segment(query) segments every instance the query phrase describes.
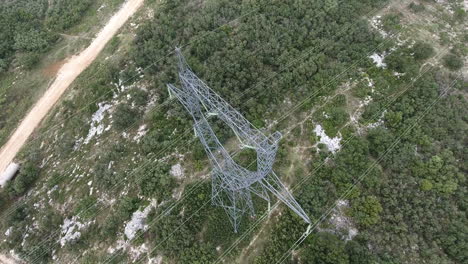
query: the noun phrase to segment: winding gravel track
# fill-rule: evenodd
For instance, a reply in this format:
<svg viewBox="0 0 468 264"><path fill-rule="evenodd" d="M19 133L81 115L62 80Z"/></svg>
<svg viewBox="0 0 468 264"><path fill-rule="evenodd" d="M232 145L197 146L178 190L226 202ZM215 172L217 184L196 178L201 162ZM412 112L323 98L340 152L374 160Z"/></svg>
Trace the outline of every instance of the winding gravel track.
<svg viewBox="0 0 468 264"><path fill-rule="evenodd" d="M145 0L127 0L120 9L109 21L92 42L85 50L69 59L68 62L61 67L54 81L44 94L21 122L7 142L0 150L0 178L8 165L12 162L16 155L36 128L47 114L57 102L69 86L77 77L82 72L93 62L109 40L113 37L122 26L142 5Z"/></svg>

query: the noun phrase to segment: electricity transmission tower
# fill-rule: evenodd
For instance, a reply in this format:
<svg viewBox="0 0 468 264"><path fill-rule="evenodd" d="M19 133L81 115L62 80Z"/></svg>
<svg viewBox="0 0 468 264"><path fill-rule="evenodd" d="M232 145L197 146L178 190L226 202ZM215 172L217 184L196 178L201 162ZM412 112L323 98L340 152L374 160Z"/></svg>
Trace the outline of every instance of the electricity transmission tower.
<svg viewBox="0 0 468 264"><path fill-rule="evenodd" d="M274 195L309 224L311 220L281 182L278 177L272 169L276 154L281 133L276 132L268 137L258 130L236 110L225 101L194 74L186 62L180 50L176 48L178 58L179 76L182 88L178 88L171 84L167 84L170 97L175 96L192 116L194 121L194 130L204 147L213 169L211 173L212 183L212 204L224 207L235 230L237 233L241 217L246 213L255 214L252 199L252 193L264 199L270 204L270 192ZM253 171L241 166L233 160L232 156L228 153L215 134L207 120L211 116L216 116L228 125L233 131L240 142L240 148L251 148L257 153L257 169Z"/></svg>

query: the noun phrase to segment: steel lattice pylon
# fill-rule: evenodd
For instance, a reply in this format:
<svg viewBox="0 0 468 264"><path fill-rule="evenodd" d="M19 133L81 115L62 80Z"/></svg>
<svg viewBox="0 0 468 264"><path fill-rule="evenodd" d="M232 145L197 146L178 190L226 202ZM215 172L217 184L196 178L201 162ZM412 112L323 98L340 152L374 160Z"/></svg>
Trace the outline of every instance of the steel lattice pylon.
<svg viewBox="0 0 468 264"><path fill-rule="evenodd" d="M234 227L234 231L237 232L241 217L247 212L254 216L254 209L251 195L252 193L270 202L270 196L268 191L272 193L308 223L310 223L310 219L281 182L278 177L272 169L281 135L278 131L268 137L258 130L236 110L225 101L194 74L186 62L180 50L176 48L176 53L178 57L179 77L182 87L178 88L171 84L167 84L170 96L175 96L192 116L194 120L194 130L204 147L213 168L211 173L212 181L212 200L213 204L223 207L227 213ZM232 129L241 143L241 148L250 148L255 150L257 154L257 171L252 171L237 164L219 141L207 120L211 115L216 115Z"/></svg>

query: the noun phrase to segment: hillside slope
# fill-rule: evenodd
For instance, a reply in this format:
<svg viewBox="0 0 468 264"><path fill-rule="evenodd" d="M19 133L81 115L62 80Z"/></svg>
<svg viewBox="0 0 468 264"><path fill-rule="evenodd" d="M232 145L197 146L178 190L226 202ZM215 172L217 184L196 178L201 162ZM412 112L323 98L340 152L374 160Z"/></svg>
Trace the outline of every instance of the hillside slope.
<svg viewBox="0 0 468 264"><path fill-rule="evenodd" d="M467 55L466 15L462 1L339 0L325 1L279 1L177 0L164 2L148 1L108 44L94 62L71 85L58 105L38 128L37 139L27 144L18 157L22 164L21 172L0 194L2 207L0 237L2 251L14 253L31 263L334 263L466 263L466 190L468 115L466 63ZM166 83L177 83L177 60L172 51L178 45L195 73L267 135L279 130L283 134L274 169L311 218L314 225L309 226L282 204L254 198L255 215L242 217L240 231L235 234L224 210L211 206L210 166L200 142L193 134L193 122L180 103L169 98ZM231 131L214 117L210 121L221 142L231 151L236 141ZM241 164L250 164L256 157L249 151L235 157Z"/></svg>

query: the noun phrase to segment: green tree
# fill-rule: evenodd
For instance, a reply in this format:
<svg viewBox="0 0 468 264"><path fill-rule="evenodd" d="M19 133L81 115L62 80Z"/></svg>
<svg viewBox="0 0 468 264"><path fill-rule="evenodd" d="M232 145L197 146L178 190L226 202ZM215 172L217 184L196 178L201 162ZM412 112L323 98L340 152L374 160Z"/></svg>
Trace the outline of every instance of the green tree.
<svg viewBox="0 0 468 264"><path fill-rule="evenodd" d="M91 0L55 0L52 6L48 9L47 16L46 24L51 28L55 30L63 30L69 28L81 20L85 11L92 5L93 1Z"/></svg>
<svg viewBox="0 0 468 264"><path fill-rule="evenodd" d="M31 31L18 33L15 38L15 41L14 48L19 51L40 51L46 49L48 44L47 36L46 35L47 33L36 30L29 30Z"/></svg>
<svg viewBox="0 0 468 264"><path fill-rule="evenodd" d="M214 252L216 252L214 247L213 247L208 244L202 243L194 243L196 244L192 247L183 251L180 257L180 263L200 264L209 263L210 263L216 260L216 256L215 256Z"/></svg>
<svg viewBox="0 0 468 264"><path fill-rule="evenodd" d="M447 254L460 263L466 263L468 260L468 240L467 236L468 232L468 227L465 218L464 222L460 221L454 221L441 233L440 238L442 247Z"/></svg>
<svg viewBox="0 0 468 264"><path fill-rule="evenodd" d="M380 127L376 127L378 128L372 129L370 130L368 134L367 138L370 144L369 145L369 149L371 154L375 157L380 157L390 146L393 142L394 141L394 137L391 132L387 129Z"/></svg>
<svg viewBox="0 0 468 264"><path fill-rule="evenodd" d="M349 258L349 263L352 264L369 264L376 263L376 257L367 249L365 245L365 241L361 241L357 242L357 241L352 240L346 242L346 250L348 254Z"/></svg>
<svg viewBox="0 0 468 264"><path fill-rule="evenodd" d="M352 209L351 213L354 219L361 225L366 227L375 224L379 221L381 212L383 211L381 204L375 196L369 196L360 198L353 202Z"/></svg>
<svg viewBox="0 0 468 264"><path fill-rule="evenodd" d="M405 78L409 78L408 77L413 75L414 73L418 71L419 65L415 63L415 62L408 49L398 49L387 56L384 60L388 67L390 69L400 73L405 73Z"/></svg>
<svg viewBox="0 0 468 264"><path fill-rule="evenodd" d="M307 244L303 251L302 260L303 258L304 263L311 264L345 264L349 263L349 258L346 252L345 247L345 243L334 235L326 232L320 232L308 239Z"/></svg>
<svg viewBox="0 0 468 264"><path fill-rule="evenodd" d="M397 127L399 125L403 118L403 114L402 112L398 112L388 111L385 115L385 117L384 117L386 125L387 125L393 128Z"/></svg>
<svg viewBox="0 0 468 264"><path fill-rule="evenodd" d="M433 187L433 185L431 181L426 179L423 179L420 184L421 188L421 190L426 191L428 191L432 189Z"/></svg>

